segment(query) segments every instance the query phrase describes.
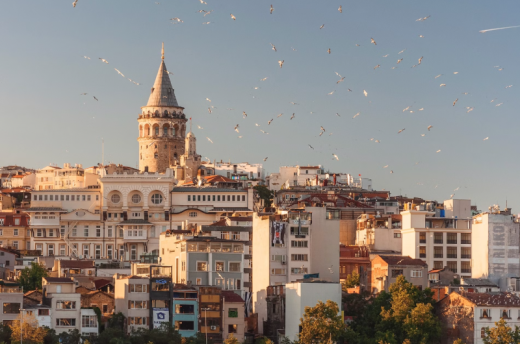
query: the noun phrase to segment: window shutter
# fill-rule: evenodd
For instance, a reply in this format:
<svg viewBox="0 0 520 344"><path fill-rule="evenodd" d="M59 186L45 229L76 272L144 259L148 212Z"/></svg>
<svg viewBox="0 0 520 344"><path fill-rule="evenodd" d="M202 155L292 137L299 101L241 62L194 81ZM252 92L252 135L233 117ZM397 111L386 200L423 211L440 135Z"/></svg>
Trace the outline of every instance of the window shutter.
<svg viewBox="0 0 520 344"><path fill-rule="evenodd" d="M131 309L131 302L129 299L128 304L128 309Z"/></svg>
<svg viewBox="0 0 520 344"><path fill-rule="evenodd" d="M128 293L130 293L130 284L128 284Z"/></svg>

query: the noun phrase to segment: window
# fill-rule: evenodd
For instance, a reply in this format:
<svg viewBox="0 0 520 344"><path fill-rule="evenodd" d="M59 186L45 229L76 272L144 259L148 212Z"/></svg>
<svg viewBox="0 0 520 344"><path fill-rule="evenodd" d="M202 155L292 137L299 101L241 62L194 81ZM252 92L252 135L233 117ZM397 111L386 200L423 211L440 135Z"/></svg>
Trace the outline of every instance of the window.
<svg viewBox="0 0 520 344"><path fill-rule="evenodd" d="M148 285L146 284L129 284L129 292L132 293L147 293L148 291Z"/></svg>
<svg viewBox="0 0 520 344"><path fill-rule="evenodd" d="M48 255L50 256L54 256L54 244L48 244Z"/></svg>
<svg viewBox="0 0 520 344"><path fill-rule="evenodd" d="M480 309L480 318L491 318L491 309Z"/></svg>
<svg viewBox="0 0 520 344"><path fill-rule="evenodd" d="M100 226L96 226L96 237L101 237L101 228Z"/></svg>
<svg viewBox="0 0 520 344"><path fill-rule="evenodd" d="M75 195L71 195L71 201L75 201ZM79 198L78 196L78 200L79 202Z"/></svg>
<svg viewBox="0 0 520 344"><path fill-rule="evenodd" d="M510 316L510 310L504 309L502 309L501 312L502 315L500 316L504 319L508 319L512 318Z"/></svg>
<svg viewBox="0 0 520 344"><path fill-rule="evenodd" d="M65 256L66 254L66 246L64 244L60 244L59 248L60 250L60 254L61 256Z"/></svg>
<svg viewBox="0 0 520 344"><path fill-rule="evenodd" d="M84 237L88 237L89 235L89 226L84 226Z"/></svg>
<svg viewBox="0 0 520 344"><path fill-rule="evenodd" d="M77 236L77 229L75 226L72 230L72 236L75 237Z"/></svg>
<svg viewBox="0 0 520 344"><path fill-rule="evenodd" d="M443 242L443 233L434 233L434 243L437 244L442 244Z"/></svg>
<svg viewBox="0 0 520 344"><path fill-rule="evenodd" d="M217 261L216 264L216 271L222 271L220 272L224 271L224 262L221 262Z"/></svg>
<svg viewBox="0 0 520 344"><path fill-rule="evenodd" d="M141 202L141 196L138 194L134 194L131 199L132 201L132 203L137 204Z"/></svg>
<svg viewBox="0 0 520 344"><path fill-rule="evenodd" d="M64 238L65 236L65 226L61 226L60 231L61 238Z"/></svg>
<svg viewBox="0 0 520 344"><path fill-rule="evenodd" d="M394 233L394 238L401 238L401 233Z"/></svg>
<svg viewBox="0 0 520 344"><path fill-rule="evenodd" d="M465 233L461 234L461 244L471 244L471 234L469 233Z"/></svg>
<svg viewBox="0 0 520 344"><path fill-rule="evenodd" d="M457 233L447 233L447 243L450 244L457 244Z"/></svg>
<svg viewBox="0 0 520 344"><path fill-rule="evenodd" d="M196 212L189 212L189 217L197 217L198 213Z"/></svg>
<svg viewBox="0 0 520 344"><path fill-rule="evenodd" d="M82 318L82 327L88 327L93 328L97 327L97 316L93 315L86 315L88 316L83 315Z"/></svg>
<svg viewBox="0 0 520 344"><path fill-rule="evenodd" d="M447 264L447 266L452 272L457 273L457 261L448 261Z"/></svg>
<svg viewBox="0 0 520 344"><path fill-rule="evenodd" d="M466 261L462 261L461 264L461 273L471 273L471 262Z"/></svg>
<svg viewBox="0 0 520 344"><path fill-rule="evenodd" d="M481 330L481 338L485 338L486 336L486 331L490 328L486 327L482 327Z"/></svg>
<svg viewBox="0 0 520 344"><path fill-rule="evenodd" d="M411 277L414 278L421 278L422 276L422 270L412 270L411 273Z"/></svg>
<svg viewBox="0 0 520 344"><path fill-rule="evenodd" d="M96 259L100 259L101 257L101 245L95 245L95 257Z"/></svg>
<svg viewBox="0 0 520 344"><path fill-rule="evenodd" d="M151 199L153 204L161 204L163 202L163 198L162 194L158 193L154 193L156 194L153 194Z"/></svg>
<svg viewBox="0 0 520 344"><path fill-rule="evenodd" d="M20 303L3 303L3 314L19 314L20 312Z"/></svg>
<svg viewBox="0 0 520 344"><path fill-rule="evenodd" d="M435 248L434 246L434 258L443 258L443 247L436 246Z"/></svg>
<svg viewBox="0 0 520 344"><path fill-rule="evenodd" d="M221 239L229 240L230 238L230 232L224 231L222 232L221 233Z"/></svg>
<svg viewBox="0 0 520 344"><path fill-rule="evenodd" d="M291 254L291 260L294 261L308 261L308 255L306 254Z"/></svg>
<svg viewBox="0 0 520 344"><path fill-rule="evenodd" d="M119 257L124 257L124 245L120 245L119 248Z"/></svg>
<svg viewBox="0 0 520 344"><path fill-rule="evenodd" d="M109 313L108 310L108 306L107 304L103 304L102 307L102 313L105 314Z"/></svg>
<svg viewBox="0 0 520 344"><path fill-rule="evenodd" d="M238 308L229 308L228 313L228 317L230 317L237 318L238 316Z"/></svg>
<svg viewBox="0 0 520 344"><path fill-rule="evenodd" d="M191 200L191 195L188 195L187 197L187 201L190 202Z"/></svg>
<svg viewBox="0 0 520 344"><path fill-rule="evenodd" d="M403 270L401 269L392 269L392 275L391 273L392 278L397 278L399 276L403 275Z"/></svg>
<svg viewBox="0 0 520 344"><path fill-rule="evenodd" d="M36 235L37 237L41 237L43 236L42 232L43 233L42 229L37 229L36 231ZM3 231L1 229L0 232L0 236L3 235Z"/></svg>
<svg viewBox="0 0 520 344"><path fill-rule="evenodd" d="M49 237L53 237L54 235L54 229L50 228L52 229L49 229L48 237L49 235Z"/></svg>
<svg viewBox="0 0 520 344"><path fill-rule="evenodd" d="M420 246L419 249L419 254L420 258L426 258L426 246Z"/></svg>
<svg viewBox="0 0 520 344"><path fill-rule="evenodd" d="M131 245L131 258L129 259L133 260L136 260L137 258L137 245Z"/></svg>
<svg viewBox="0 0 520 344"><path fill-rule="evenodd" d="M274 275L284 275L286 274L286 270L285 269L281 269L273 268L275 269L271 269L271 274Z"/></svg>
<svg viewBox="0 0 520 344"><path fill-rule="evenodd" d="M83 247L83 255L86 257L90 256L89 255L89 244L84 244Z"/></svg>
<svg viewBox="0 0 520 344"><path fill-rule="evenodd" d="M461 258L463 258L467 259L471 258L471 248L469 247L461 247Z"/></svg>
<svg viewBox="0 0 520 344"><path fill-rule="evenodd" d="M227 279L227 290L235 290L235 286L234 279L230 278L231 279Z"/></svg>
<svg viewBox="0 0 520 344"><path fill-rule="evenodd" d="M245 195L242 195L242 200L244 203L245 199Z"/></svg>
<svg viewBox="0 0 520 344"><path fill-rule="evenodd" d="M232 239L235 240L240 240L240 232L232 232Z"/></svg>
<svg viewBox="0 0 520 344"><path fill-rule="evenodd" d="M74 301L66 301L60 300L56 302L56 309L68 310L75 309L76 309L76 302Z"/></svg>
<svg viewBox="0 0 520 344"><path fill-rule="evenodd" d="M229 271L232 272L240 272L240 267L241 263L237 262L230 262L229 265Z"/></svg>
<svg viewBox="0 0 520 344"><path fill-rule="evenodd" d="M128 308L131 309L148 309L148 301L130 301L129 299L128 304Z"/></svg>
<svg viewBox="0 0 520 344"><path fill-rule="evenodd" d="M202 285L202 279L200 278L196 278L196 285Z"/></svg>
<svg viewBox="0 0 520 344"><path fill-rule="evenodd" d="M57 318L56 321L56 326L69 327L75 327L76 325L76 319L74 318Z"/></svg>
<svg viewBox="0 0 520 344"><path fill-rule="evenodd" d="M50 314L49 309L38 309L38 316L48 316Z"/></svg>
<svg viewBox="0 0 520 344"><path fill-rule="evenodd" d="M229 324L228 327L228 333L237 333L237 325L235 324Z"/></svg>
<svg viewBox="0 0 520 344"><path fill-rule="evenodd" d="M457 247L447 247L447 258L457 258Z"/></svg>
<svg viewBox="0 0 520 344"><path fill-rule="evenodd" d="M271 261L280 261L284 263L285 263L286 260L286 256L284 255L271 255Z"/></svg>
<svg viewBox="0 0 520 344"><path fill-rule="evenodd" d="M291 247L303 248L307 248L308 246L308 241L304 240L292 240L291 243Z"/></svg>
<svg viewBox="0 0 520 344"><path fill-rule="evenodd" d="M129 318L130 325L146 325L147 321L146 322L147 317L129 317L128 320Z"/></svg>
<svg viewBox="0 0 520 344"><path fill-rule="evenodd" d="M184 304L176 304L175 307L175 313L178 314L194 314L195 307L194 305Z"/></svg>
<svg viewBox="0 0 520 344"><path fill-rule="evenodd" d="M107 237L112 237L113 232L113 228L112 226L108 226L107 233Z"/></svg>
<svg viewBox="0 0 520 344"><path fill-rule="evenodd" d="M192 321L175 321L175 330L180 331L193 331L194 329L194 322Z"/></svg>
<svg viewBox="0 0 520 344"><path fill-rule="evenodd" d="M420 233L419 234L419 242L422 243L426 243L426 233L422 232Z"/></svg>
<svg viewBox="0 0 520 344"><path fill-rule="evenodd" d="M13 235L16 236L20 235L18 233L18 229L14 229L13 231ZM15 225L17 225L16 222ZM18 218L17 220L19 220Z"/></svg>
<svg viewBox="0 0 520 344"><path fill-rule="evenodd" d="M230 202L230 195L227 195L227 201Z"/></svg>
<svg viewBox="0 0 520 344"><path fill-rule="evenodd" d="M124 235L124 231L122 227L120 227L119 232L119 237L123 237Z"/></svg>
<svg viewBox="0 0 520 344"><path fill-rule="evenodd" d="M301 227L300 235L308 235L309 233L309 228L307 227ZM291 227L290 232L291 235L298 235L298 227Z"/></svg>
<svg viewBox="0 0 520 344"><path fill-rule="evenodd" d="M111 199L112 203L117 204L119 203L121 198L120 197L118 194L113 194L111 197Z"/></svg>
<svg viewBox="0 0 520 344"><path fill-rule="evenodd" d="M305 267L301 267L299 268L291 268L291 274L304 274L308 273L308 269Z"/></svg>
<svg viewBox="0 0 520 344"><path fill-rule="evenodd" d="M197 271L207 271L207 262L197 262Z"/></svg>

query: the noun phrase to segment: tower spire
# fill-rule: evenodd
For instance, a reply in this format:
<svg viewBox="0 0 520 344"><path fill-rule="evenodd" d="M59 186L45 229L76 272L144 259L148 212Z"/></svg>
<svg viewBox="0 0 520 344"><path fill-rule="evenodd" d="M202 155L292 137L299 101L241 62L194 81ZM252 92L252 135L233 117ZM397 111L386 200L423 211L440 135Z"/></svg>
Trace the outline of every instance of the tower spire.
<svg viewBox="0 0 520 344"><path fill-rule="evenodd" d="M162 42L162 55L161 59L164 60L164 42Z"/></svg>
<svg viewBox="0 0 520 344"><path fill-rule="evenodd" d="M190 119L190 134L192 131L192 118L190 117L189 121Z"/></svg>

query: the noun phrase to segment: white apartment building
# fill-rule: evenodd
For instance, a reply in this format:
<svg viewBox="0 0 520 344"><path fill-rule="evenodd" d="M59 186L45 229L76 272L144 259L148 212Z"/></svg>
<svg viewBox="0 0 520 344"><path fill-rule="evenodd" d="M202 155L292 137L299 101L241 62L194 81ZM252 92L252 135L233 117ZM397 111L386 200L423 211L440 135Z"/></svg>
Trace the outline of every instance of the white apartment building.
<svg viewBox="0 0 520 344"><path fill-rule="evenodd" d="M453 272L462 277L472 277L472 235L470 215L471 211L471 200L450 200L444 201L445 217L434 217L435 213L423 210L408 210L401 212L402 220L402 255L425 261L430 269L441 269L446 266Z"/></svg>
<svg viewBox="0 0 520 344"><path fill-rule="evenodd" d="M499 285L502 291L508 290L510 283L509 279L513 277L520 277L520 236L519 223L515 221L514 216L497 212L493 213L488 212L477 215L473 217L472 234L472 255L473 259L472 278L486 278Z"/></svg>
<svg viewBox="0 0 520 344"><path fill-rule="evenodd" d="M234 180L245 180L260 179L264 179L265 175L264 169L262 164L251 164L247 162L239 163L223 162L222 160L219 162L213 162L213 164L206 164L205 167L213 168L216 175L220 175Z"/></svg>
<svg viewBox="0 0 520 344"><path fill-rule="evenodd" d="M147 277L133 276L126 276L115 280L115 292L114 296L115 306L115 311L123 313L123 314L127 320L127 332L137 331L139 328L148 329L150 324L150 289L150 279Z"/></svg>
<svg viewBox="0 0 520 344"><path fill-rule="evenodd" d="M50 315L52 327L56 332L58 334L72 330L77 329L81 331L81 294L74 291L76 287L72 278L66 278L44 277L42 281L43 299L42 303L50 306L52 311Z"/></svg>
<svg viewBox="0 0 520 344"><path fill-rule="evenodd" d="M253 306L254 312L259 314L259 332L263 331L263 322L267 317L266 301L267 287L274 285L281 285L301 279L308 273L318 273L321 279L339 283L339 245L340 223L339 217L329 216L329 210L324 207L308 207L303 211L288 211L284 215L258 216L257 212L253 216L253 262L254 272L252 294L253 292Z"/></svg>

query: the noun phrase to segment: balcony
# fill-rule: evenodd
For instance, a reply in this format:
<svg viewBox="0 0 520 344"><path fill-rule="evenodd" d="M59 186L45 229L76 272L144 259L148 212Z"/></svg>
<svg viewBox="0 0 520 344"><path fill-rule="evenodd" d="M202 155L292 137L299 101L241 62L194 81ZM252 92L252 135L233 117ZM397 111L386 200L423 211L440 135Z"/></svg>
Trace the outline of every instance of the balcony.
<svg viewBox="0 0 520 344"><path fill-rule="evenodd" d="M143 241L147 240L147 230L141 229L143 230L124 230L123 237L124 240L133 241Z"/></svg>

